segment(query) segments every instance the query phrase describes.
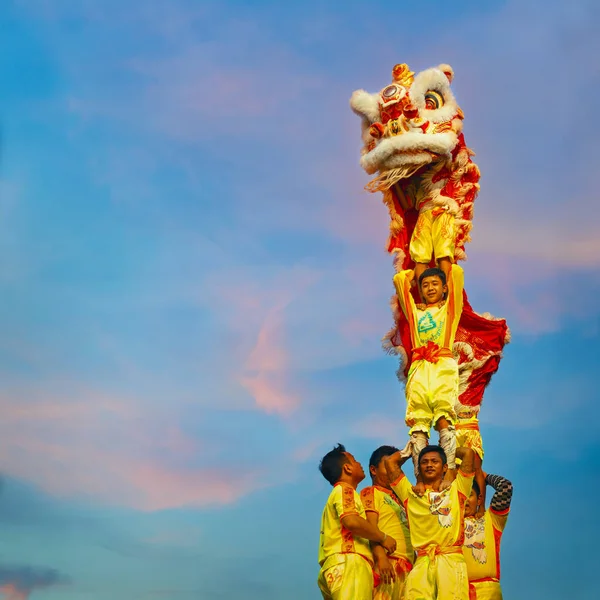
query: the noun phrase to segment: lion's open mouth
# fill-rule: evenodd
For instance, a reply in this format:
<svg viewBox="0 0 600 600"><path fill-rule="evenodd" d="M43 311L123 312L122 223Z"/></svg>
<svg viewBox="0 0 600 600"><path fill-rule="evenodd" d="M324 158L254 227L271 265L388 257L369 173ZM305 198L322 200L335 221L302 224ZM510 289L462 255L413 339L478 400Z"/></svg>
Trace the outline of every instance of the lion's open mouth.
<svg viewBox="0 0 600 600"><path fill-rule="evenodd" d="M409 178L425 166L434 162L439 158L438 154L425 150L410 150L396 153L405 156L417 156L422 157L429 154L430 160L425 161L421 160L394 168L382 172L373 179L365 186L365 190L374 193L379 191L383 192L390 188L400 180Z"/></svg>

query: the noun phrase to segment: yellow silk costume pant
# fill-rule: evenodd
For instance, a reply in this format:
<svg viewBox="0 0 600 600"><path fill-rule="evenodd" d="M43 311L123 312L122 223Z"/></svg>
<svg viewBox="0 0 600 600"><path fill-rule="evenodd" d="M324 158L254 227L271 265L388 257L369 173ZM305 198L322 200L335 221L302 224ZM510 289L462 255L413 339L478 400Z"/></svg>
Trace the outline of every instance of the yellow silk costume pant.
<svg viewBox="0 0 600 600"><path fill-rule="evenodd" d="M480 582L473 582L470 584L476 593L476 600L503 600L502 592L500 583L495 581L482 581Z"/></svg>
<svg viewBox="0 0 600 600"><path fill-rule="evenodd" d="M455 235L454 228L455 217L444 210L440 215L440 208L434 208L420 212L411 239L409 249L411 258L417 263L429 263L434 256L436 260L446 257L454 259L455 246L454 239Z"/></svg>
<svg viewBox="0 0 600 600"><path fill-rule="evenodd" d="M476 452L483 461L484 452L481 435L478 430L468 429L462 429L460 425L460 418L456 424L456 431L457 447L464 447L469 448Z"/></svg>
<svg viewBox="0 0 600 600"><path fill-rule="evenodd" d="M335 554L328 557L323 564L318 579L318 584L324 600L372 600L373 596L374 577L371 565L364 557L355 553Z"/></svg>
<svg viewBox="0 0 600 600"><path fill-rule="evenodd" d="M469 588L466 564L462 555L458 554L445 554L437 555L434 559L424 556L418 558L412 570L407 577L405 591L405 600L469 600Z"/></svg>
<svg viewBox="0 0 600 600"><path fill-rule="evenodd" d="M441 357L436 364L423 360L414 361L409 372L406 387L407 408L405 420L409 429L409 435L416 431L422 431L429 437L430 428L435 425L440 417L444 417L453 425L456 420L456 414L454 408L458 395L458 365L455 359L448 357Z"/></svg>
<svg viewBox="0 0 600 600"><path fill-rule="evenodd" d="M396 578L392 583L388 584L381 582L374 590L373 600L404 600L404 596L407 574L404 570L398 568L396 564L394 564L396 574ZM390 557L390 561L395 562L393 557Z"/></svg>

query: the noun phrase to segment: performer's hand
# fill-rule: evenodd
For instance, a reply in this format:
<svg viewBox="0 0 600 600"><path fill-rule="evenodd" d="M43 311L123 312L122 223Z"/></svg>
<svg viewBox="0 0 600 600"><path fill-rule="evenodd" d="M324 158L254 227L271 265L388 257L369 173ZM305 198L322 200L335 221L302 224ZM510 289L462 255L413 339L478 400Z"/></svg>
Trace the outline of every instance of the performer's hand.
<svg viewBox="0 0 600 600"><path fill-rule="evenodd" d="M457 469L449 469L446 473L440 485L440 492L450 487L452 483L457 477Z"/></svg>
<svg viewBox="0 0 600 600"><path fill-rule="evenodd" d="M402 466L410 457L410 453L407 457L401 453L403 452L399 450L394 453L388 456L384 457L387 463L393 465Z"/></svg>
<svg viewBox="0 0 600 600"><path fill-rule="evenodd" d="M379 574L383 583L388 584L392 583L395 579L396 575L394 568L390 560L386 557L380 557L375 566L375 572Z"/></svg>
<svg viewBox="0 0 600 600"><path fill-rule="evenodd" d="M413 492L418 496L423 496L425 492L425 484L421 481L417 481L416 485L412 488Z"/></svg>
<svg viewBox="0 0 600 600"><path fill-rule="evenodd" d="M478 506L477 511L475 515L476 518L480 518L484 516L485 514L485 506L486 505L482 504Z"/></svg>
<svg viewBox="0 0 600 600"><path fill-rule="evenodd" d="M393 454L389 456L383 457L383 462L390 482L396 481L402 474L401 466L410 458L410 455L404 457L401 451L398 451Z"/></svg>
<svg viewBox="0 0 600 600"><path fill-rule="evenodd" d="M389 554L393 553L396 549L396 540L390 536L388 535L381 544L381 545L386 551Z"/></svg>

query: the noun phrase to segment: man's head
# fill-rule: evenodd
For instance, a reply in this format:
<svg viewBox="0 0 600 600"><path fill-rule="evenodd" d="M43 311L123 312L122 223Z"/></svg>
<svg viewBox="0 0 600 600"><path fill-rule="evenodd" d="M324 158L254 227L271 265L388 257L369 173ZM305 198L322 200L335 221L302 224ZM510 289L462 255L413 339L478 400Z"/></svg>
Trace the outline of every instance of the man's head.
<svg viewBox="0 0 600 600"><path fill-rule="evenodd" d="M390 487L390 483L383 458L391 455L398 451L398 449L392 446L383 445L376 449L372 454L369 461L369 469L373 484L388 488Z"/></svg>
<svg viewBox="0 0 600 600"><path fill-rule="evenodd" d="M465 503L465 517L470 517L475 516L478 506L482 501L480 488L476 480L473 480L473 485L472 490L470 495L467 499Z"/></svg>
<svg viewBox="0 0 600 600"><path fill-rule="evenodd" d="M325 478L331 485L335 485L340 480L355 486L363 480L365 476L362 466L345 448L342 444L338 444L334 449L327 453L322 459L319 465L319 469Z"/></svg>
<svg viewBox="0 0 600 600"><path fill-rule="evenodd" d="M427 304L435 304L441 301L447 292L446 275L440 268L428 268L419 276L419 289L422 297Z"/></svg>
<svg viewBox="0 0 600 600"><path fill-rule="evenodd" d="M422 449L419 455L419 470L424 483L431 484L443 478L447 470L447 459L444 451L439 445L429 445Z"/></svg>

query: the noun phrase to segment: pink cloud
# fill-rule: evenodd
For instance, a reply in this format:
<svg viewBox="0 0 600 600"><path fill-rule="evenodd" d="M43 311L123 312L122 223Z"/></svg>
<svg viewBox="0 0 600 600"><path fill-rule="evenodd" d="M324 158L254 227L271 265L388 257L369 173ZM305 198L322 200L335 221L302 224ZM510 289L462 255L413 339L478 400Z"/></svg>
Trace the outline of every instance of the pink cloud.
<svg viewBox="0 0 600 600"><path fill-rule="evenodd" d="M14 584L11 583L0 586L0 591L4 596L6 600L28 600L29 596L29 592L20 589Z"/></svg>
<svg viewBox="0 0 600 600"><path fill-rule="evenodd" d="M58 401L0 397L0 408L4 416L0 428L0 468L6 475L30 481L49 493L63 497L91 497L99 503L130 506L137 509L150 511L187 506L199 507L229 503L267 484L258 469L241 472L226 466L220 468L191 466L203 451L202 443L190 438L170 421L130 400L109 398L101 394L82 390L77 401L62 399Z"/></svg>
<svg viewBox="0 0 600 600"><path fill-rule="evenodd" d="M289 391L288 374L290 367L290 361L288 352L283 342L283 314L281 309L274 308L267 316L258 334L256 343L247 360L244 369L245 374L241 376L241 383L252 395L258 407L268 413L277 413L283 415L288 415L299 405L300 399L296 393Z"/></svg>
<svg viewBox="0 0 600 600"><path fill-rule="evenodd" d="M58 586L69 583L70 579L55 569L49 568L40 568L28 565L0 565L0 592L6 600L27 600L35 590Z"/></svg>

